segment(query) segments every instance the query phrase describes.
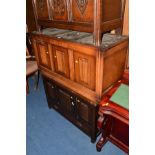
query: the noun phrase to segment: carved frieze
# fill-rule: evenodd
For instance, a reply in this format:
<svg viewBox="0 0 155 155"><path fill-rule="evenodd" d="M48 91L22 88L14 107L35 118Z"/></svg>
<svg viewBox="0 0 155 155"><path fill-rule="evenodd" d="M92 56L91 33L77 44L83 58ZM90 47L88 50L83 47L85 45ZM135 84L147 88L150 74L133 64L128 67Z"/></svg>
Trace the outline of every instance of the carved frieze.
<svg viewBox="0 0 155 155"><path fill-rule="evenodd" d="M88 2L88 0L76 0L77 5L81 13L83 14L87 6Z"/></svg>

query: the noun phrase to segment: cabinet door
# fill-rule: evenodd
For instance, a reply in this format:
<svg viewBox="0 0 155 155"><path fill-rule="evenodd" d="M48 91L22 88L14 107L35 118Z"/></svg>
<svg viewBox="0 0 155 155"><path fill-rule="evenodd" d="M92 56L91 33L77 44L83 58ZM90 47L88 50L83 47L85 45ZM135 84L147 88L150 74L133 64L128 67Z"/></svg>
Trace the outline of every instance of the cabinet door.
<svg viewBox="0 0 155 155"><path fill-rule="evenodd" d="M44 67L51 69L50 58L48 48L48 44L46 42L42 41L38 41L40 40L36 41L37 51L39 60L39 64Z"/></svg>
<svg viewBox="0 0 155 155"><path fill-rule="evenodd" d="M47 98L48 102L49 109L50 108L54 106L54 105L58 104L57 99L57 90L56 86L52 83L51 82L51 81L43 77L44 86Z"/></svg>
<svg viewBox="0 0 155 155"><path fill-rule="evenodd" d="M78 52L74 52L74 56L75 72L75 81L81 84L90 89L94 90L95 88L95 58L92 56L86 55Z"/></svg>
<svg viewBox="0 0 155 155"><path fill-rule="evenodd" d="M62 110L66 115L70 114L74 114L75 110L75 102L73 100L73 96L68 93L65 91L59 88L58 91L59 103L61 108L61 112Z"/></svg>
<svg viewBox="0 0 155 155"><path fill-rule="evenodd" d="M90 116L90 109L88 105L89 104L87 104L82 100L78 98L76 98L77 112L77 119L81 121L83 123L84 122L88 124L91 122L90 118L89 114Z"/></svg>
<svg viewBox="0 0 155 155"><path fill-rule="evenodd" d="M47 20L50 18L48 9L49 3L48 5L48 0L34 0L36 10L38 18L39 19L44 20L48 19Z"/></svg>
<svg viewBox="0 0 155 155"><path fill-rule="evenodd" d="M53 46L53 55L55 72L56 72L68 78L69 78L69 64L68 51L67 49L57 46Z"/></svg>

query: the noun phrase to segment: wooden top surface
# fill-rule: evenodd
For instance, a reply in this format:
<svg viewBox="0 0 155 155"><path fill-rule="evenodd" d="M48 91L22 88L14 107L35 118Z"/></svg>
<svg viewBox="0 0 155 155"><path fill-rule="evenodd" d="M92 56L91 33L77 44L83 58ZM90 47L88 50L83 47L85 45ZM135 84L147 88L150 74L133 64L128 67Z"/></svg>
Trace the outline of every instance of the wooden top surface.
<svg viewBox="0 0 155 155"><path fill-rule="evenodd" d="M68 30L53 28L47 28L42 30L40 31L42 32L34 31L33 34L35 34L42 35L62 40L67 40L78 43L83 44L95 46L93 42L93 34L91 33L82 32L76 31ZM120 42L124 41L128 39L128 36L126 36L118 35L114 34L107 33L103 35L101 46L100 45L101 50L103 50L113 46L120 43Z"/></svg>
<svg viewBox="0 0 155 155"><path fill-rule="evenodd" d="M127 123L128 123L129 117L129 85L129 75L128 71L126 72L124 72L124 74L121 80L118 81L112 88L108 90L102 98L101 102L99 103L100 109L99 107L99 112L98 112L101 117L104 114L110 115L119 119ZM116 93L118 93L117 89L118 90L122 84L126 85L127 87L119 92L120 94L115 94L118 96L113 99L111 97ZM126 97L126 99L122 99L122 97ZM127 92L124 92L122 91L126 91ZM122 92L124 93L122 95Z"/></svg>

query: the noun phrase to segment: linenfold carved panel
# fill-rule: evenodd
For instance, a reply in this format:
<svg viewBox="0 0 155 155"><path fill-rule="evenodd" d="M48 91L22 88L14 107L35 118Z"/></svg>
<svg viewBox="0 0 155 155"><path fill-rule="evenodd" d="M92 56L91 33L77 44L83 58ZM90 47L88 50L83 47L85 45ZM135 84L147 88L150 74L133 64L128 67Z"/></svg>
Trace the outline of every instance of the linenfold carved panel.
<svg viewBox="0 0 155 155"><path fill-rule="evenodd" d="M76 0L78 7L81 13L83 14L87 6L88 2L88 0Z"/></svg>

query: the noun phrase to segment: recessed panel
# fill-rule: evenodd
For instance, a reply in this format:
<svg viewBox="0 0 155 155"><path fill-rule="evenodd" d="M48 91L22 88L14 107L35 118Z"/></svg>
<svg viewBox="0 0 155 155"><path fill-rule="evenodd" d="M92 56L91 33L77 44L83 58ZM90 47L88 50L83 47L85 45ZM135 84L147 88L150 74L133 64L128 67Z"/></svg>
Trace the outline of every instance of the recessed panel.
<svg viewBox="0 0 155 155"><path fill-rule="evenodd" d="M72 0L72 19L73 21L82 22L93 22L93 18L94 6L94 0Z"/></svg>

